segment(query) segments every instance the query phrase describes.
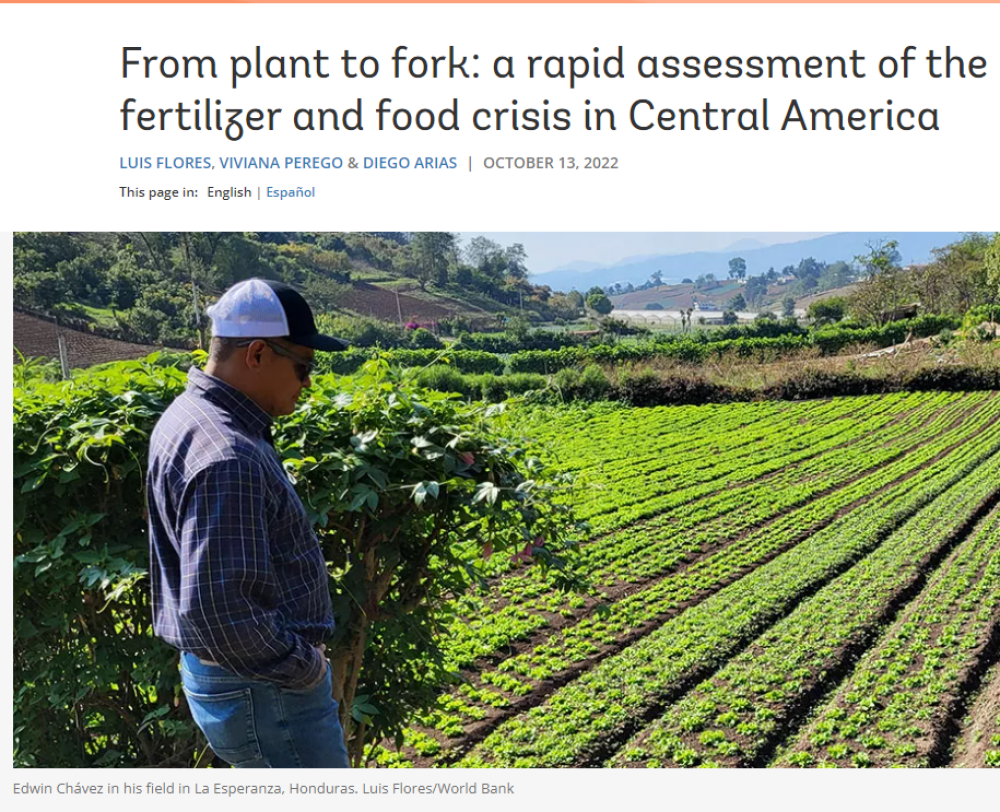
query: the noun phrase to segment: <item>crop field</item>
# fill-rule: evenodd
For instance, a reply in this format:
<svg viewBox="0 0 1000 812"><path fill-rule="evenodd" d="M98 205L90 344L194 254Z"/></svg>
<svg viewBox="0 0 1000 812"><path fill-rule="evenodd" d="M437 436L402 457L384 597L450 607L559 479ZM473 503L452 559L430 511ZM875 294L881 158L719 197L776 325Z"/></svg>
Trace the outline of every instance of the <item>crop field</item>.
<svg viewBox="0 0 1000 812"><path fill-rule="evenodd" d="M560 592L549 577L517 560L490 560L489 588L460 599L447 644L450 664L464 679L443 689L435 709L412 722L401 747L377 747L371 755L380 766L497 767L744 767L1000 766L1000 392L931 392L813 401L632 409L608 406L531 413L514 418L550 460L578 478L572 504L591 527L580 546L579 564L588 581L583 592Z"/></svg>

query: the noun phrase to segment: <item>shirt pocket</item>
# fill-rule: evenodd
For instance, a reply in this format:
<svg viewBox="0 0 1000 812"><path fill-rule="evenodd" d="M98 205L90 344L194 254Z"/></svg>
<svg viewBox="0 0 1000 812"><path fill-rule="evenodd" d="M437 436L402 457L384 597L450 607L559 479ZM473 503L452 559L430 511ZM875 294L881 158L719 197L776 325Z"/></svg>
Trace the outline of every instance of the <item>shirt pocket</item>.
<svg viewBox="0 0 1000 812"><path fill-rule="evenodd" d="M232 765L237 766L262 759L262 755L254 718L252 693L250 688L208 694L192 692L184 688L193 719L202 731L215 754Z"/></svg>

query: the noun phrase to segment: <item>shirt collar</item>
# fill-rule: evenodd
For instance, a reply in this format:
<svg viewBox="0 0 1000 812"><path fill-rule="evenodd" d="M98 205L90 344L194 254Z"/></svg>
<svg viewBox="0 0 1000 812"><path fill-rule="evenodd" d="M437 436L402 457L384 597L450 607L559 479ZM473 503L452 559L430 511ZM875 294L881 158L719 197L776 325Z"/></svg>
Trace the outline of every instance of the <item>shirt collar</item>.
<svg viewBox="0 0 1000 812"><path fill-rule="evenodd" d="M207 374L192 366L188 374L188 384L187 391L192 395L206 398L234 415L252 436L262 437L271 442L271 432L272 418L249 397L234 387L215 377Z"/></svg>

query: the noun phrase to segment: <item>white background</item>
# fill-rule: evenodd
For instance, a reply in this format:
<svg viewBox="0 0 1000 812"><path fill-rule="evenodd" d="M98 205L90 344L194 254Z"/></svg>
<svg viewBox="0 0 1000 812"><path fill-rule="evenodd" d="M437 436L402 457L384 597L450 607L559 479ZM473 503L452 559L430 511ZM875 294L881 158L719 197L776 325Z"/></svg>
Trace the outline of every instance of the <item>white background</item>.
<svg viewBox="0 0 1000 812"><path fill-rule="evenodd" d="M0 226L21 229L162 229L593 230L993 230L996 226L998 102L1000 7L987 5L899 5L349 6L333 5L115 6L22 6L5 8L7 45L0 56L6 96L7 177ZM869 77L862 80L677 80L636 78L639 55L845 55L855 48L865 55ZM458 171L121 171L120 161L131 156L267 156L457 156ZM144 107L170 107L210 95L229 107L282 107L279 131L251 133L235 144L216 132L122 132L120 108L128 96ZM374 54L383 66L378 80L247 80L234 92L228 80L229 56L252 53L258 43L266 54ZM780 121L791 97L808 107L907 107L939 109L940 132L781 132ZM662 107L751 106L770 98L771 132L638 132L626 122L630 102L645 97ZM909 79L881 79L876 70L880 56L901 54L906 45L987 57L987 79L931 80L919 58ZM476 132L467 121L477 107L509 106L515 97L523 108L543 101L574 110L570 132ZM525 79L526 55L607 55L623 45L627 79L586 80L574 91L566 79ZM124 46L141 46L148 55L213 55L218 62L219 80L121 78ZM409 54L479 53L480 80L393 80L389 58L396 45L409 45ZM460 132L378 132L372 113L380 97L392 97L395 106L438 108L458 96L462 113ZM590 156L618 156L618 171L487 172L478 168L487 156ZM290 114L296 107L344 107L362 95L365 102L365 132L296 132ZM314 200L222 203L204 198L206 185L317 187ZM120 185L148 188L199 188L199 201L123 201ZM585 132L579 114L585 98L619 112L617 132ZM517 81L491 77L492 57L511 54L520 73Z"/></svg>
<svg viewBox="0 0 1000 812"><path fill-rule="evenodd" d="M684 231L993 230L997 227L998 39L998 6L526 6L115 6L10 6L2 8L5 166L0 226L4 230L561 230ZM249 53L257 43L273 54L368 53L385 60L395 45L407 44L413 53L445 53L448 45L485 56L541 54L606 54L623 44L629 76L639 55L848 54L854 47L866 56L871 78L862 81L596 80L571 91L564 80L508 81L259 81L232 92L227 83L121 79L121 46L138 44L149 54L212 54L224 74L231 54ZM709 772L464 773L459 780L517 782L513 798L283 798L280 806L446 809L491 808L741 808L777 810L907 807L926 810L996 802L995 774L939 770L931 773ZM429 107L460 97L462 108L539 104L544 98L575 111L571 132L482 133L464 125L460 133L378 132L370 122L363 133L298 133L287 126L275 134L253 133L234 145L216 133L122 133L121 100L136 96L145 107L168 106L210 95L232 106L314 107L343 105L362 95L369 111L381 96ZM118 169L123 156L236 156L458 156L461 168L470 155L478 171L430 172L132 172ZM585 133L575 116L583 97L621 111L643 96L662 106L753 106L765 95L772 101L772 132L634 132L623 119L615 133ZM274 809L275 799L149 797L13 796L14 782L193 780L188 773L137 771L112 775L65 771L13 771L7 768L6 793L17 809L202 808ZM777 132L781 111L793 96L806 107L912 106L940 108L941 132ZM874 76L878 57L901 54L907 44L988 57L991 75L984 80L880 80ZM300 201L138 201L121 199L119 187L204 189L207 185L316 186L317 198ZM478 168L486 156L618 156L621 168L613 172L487 172ZM380 782L441 780L427 772L376 776ZM3 270L10 274L10 234L3 234ZM225 774L227 782L292 779ZM4 670L7 697L11 691L10 664Z"/></svg>

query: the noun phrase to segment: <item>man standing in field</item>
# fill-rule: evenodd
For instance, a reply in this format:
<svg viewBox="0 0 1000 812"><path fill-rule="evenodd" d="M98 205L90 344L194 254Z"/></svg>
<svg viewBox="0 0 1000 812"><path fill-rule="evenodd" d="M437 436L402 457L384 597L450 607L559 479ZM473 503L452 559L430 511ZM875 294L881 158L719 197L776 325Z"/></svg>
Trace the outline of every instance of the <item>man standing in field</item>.
<svg viewBox="0 0 1000 812"><path fill-rule="evenodd" d="M152 433L147 480L154 632L181 652L181 678L193 717L217 755L236 767L347 767L348 760L323 642L332 634L334 624L325 561L302 504L286 476L273 445L270 428L274 416L290 414L310 380L315 350L343 351L348 342L318 334L310 307L298 292L283 283L254 279L234 285L207 311L212 320L212 341L206 370L190 369L187 390L168 407Z"/></svg>

